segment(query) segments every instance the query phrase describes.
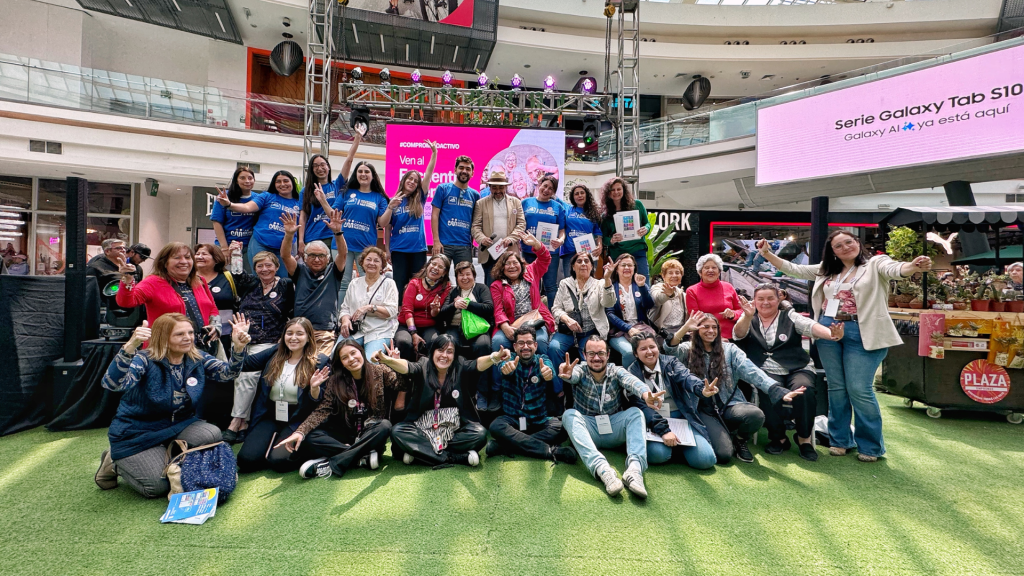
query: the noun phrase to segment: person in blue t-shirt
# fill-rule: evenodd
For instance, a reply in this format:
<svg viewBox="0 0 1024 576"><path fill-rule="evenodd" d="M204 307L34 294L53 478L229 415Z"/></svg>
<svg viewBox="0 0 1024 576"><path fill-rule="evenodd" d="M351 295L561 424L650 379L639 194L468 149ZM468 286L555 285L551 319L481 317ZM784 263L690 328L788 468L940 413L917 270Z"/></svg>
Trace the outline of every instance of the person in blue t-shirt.
<svg viewBox="0 0 1024 576"><path fill-rule="evenodd" d="M362 137L357 130L350 148L336 180L332 180L332 169L328 159L318 153L311 157L306 172L303 191L300 197L301 205L298 250L300 257L304 254L305 244L319 239L329 246L333 240L332 233L326 224L327 218L323 206L316 199L316 189L322 190L328 206L333 206L338 191L346 189L346 174L348 174Z"/></svg>
<svg viewBox="0 0 1024 576"><path fill-rule="evenodd" d="M251 213L228 211L218 202L214 202L210 218L213 223L216 239L216 245L226 252L233 241L241 242L244 253L250 241L256 219L255 215ZM244 203L251 200L251 191L255 184L254 172L246 166L240 166L235 171L227 191L227 195L230 201L236 203Z"/></svg>
<svg viewBox="0 0 1024 576"><path fill-rule="evenodd" d="M343 277L339 289L339 302L343 301L353 274L353 267L365 248L377 245L379 221L387 208L389 200L385 193L374 166L363 160L356 164L352 176L348 179L347 187L334 201L332 209L342 211L344 222L342 230L349 251ZM326 198L317 191L317 197L321 204L326 206ZM336 241L332 245L332 249L336 247ZM364 273L360 266L359 273Z"/></svg>
<svg viewBox="0 0 1024 576"><path fill-rule="evenodd" d="M566 240L561 249L561 255L564 277L571 277L571 258L576 252L576 247L573 239L577 237L592 234L594 238L593 250L589 253L596 260L600 260L602 244L601 216L592 192L585 184L575 184L569 194L570 205L567 209L566 218Z"/></svg>
<svg viewBox="0 0 1024 576"><path fill-rule="evenodd" d="M473 262L473 241L471 233L472 217L476 202L479 198L479 193L467 185L474 173L474 164L470 157L461 154L455 161L456 182L452 183L445 183L437 187L432 200L431 227L434 241L432 255L445 254L451 261L453 265L463 261Z"/></svg>
<svg viewBox="0 0 1024 576"><path fill-rule="evenodd" d="M410 170L402 176L397 190L380 219L380 225L384 230L389 256L393 271L393 277L401 297L412 276L426 265L426 246L423 214L426 194L433 176L437 155L437 143L427 140L426 144L431 148L431 156L424 175L415 170Z"/></svg>
<svg viewBox="0 0 1024 576"><path fill-rule="evenodd" d="M297 197L298 187L294 176L289 171L281 170L274 174L271 180L271 185L266 192L252 196L251 200L240 203L233 203L225 190L221 190L217 200L219 204L228 210L241 213L258 213L251 240L249 243L247 257L251 269L253 257L260 252L265 251L276 253L280 250L285 234L284 228L280 220L281 215L286 213L297 217L300 210L300 202ZM277 273L278 277L286 278L287 274L283 266Z"/></svg>
<svg viewBox="0 0 1024 576"><path fill-rule="evenodd" d="M552 260L543 276L543 294L547 296L548 304L553 304L558 287L557 282L559 266L559 251L565 242L566 228L566 211L563 203L555 199L555 193L558 187L558 179L550 175L545 175L538 181L536 197L527 198L522 201L523 211L528 233L540 239L537 229L539 223L548 223L557 225L558 229L550 241ZM536 259L536 255L531 251L527 251L524 243L522 252L529 263Z"/></svg>

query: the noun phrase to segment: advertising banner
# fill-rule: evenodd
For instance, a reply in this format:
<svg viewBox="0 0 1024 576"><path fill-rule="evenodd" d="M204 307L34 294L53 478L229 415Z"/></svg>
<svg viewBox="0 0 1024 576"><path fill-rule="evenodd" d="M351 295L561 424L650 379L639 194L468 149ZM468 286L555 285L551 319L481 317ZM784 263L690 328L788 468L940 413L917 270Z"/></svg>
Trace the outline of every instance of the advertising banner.
<svg viewBox="0 0 1024 576"><path fill-rule="evenodd" d="M387 125L386 140L386 190L389 197L393 196L403 175L410 170L425 172L431 153L427 140L437 142L438 154L435 170L431 180L424 215L427 245L433 242L430 226L431 209L430 202L438 185L456 181L455 161L458 156L465 155L473 159L475 168L468 185L485 196L490 191L480 183L489 180L490 173L497 168L503 170L510 183L508 193L519 198L534 197L537 181L547 173L561 180L565 170L565 133L561 130L410 124L394 124ZM555 195L561 199L561 190Z"/></svg>
<svg viewBox="0 0 1024 576"><path fill-rule="evenodd" d="M349 0L346 5L349 8L381 13L392 14L404 17L458 26L473 27L474 0Z"/></svg>
<svg viewBox="0 0 1024 576"><path fill-rule="evenodd" d="M759 186L1003 154L1024 150L1024 46L1017 46L790 102L757 109L756 182Z"/></svg>

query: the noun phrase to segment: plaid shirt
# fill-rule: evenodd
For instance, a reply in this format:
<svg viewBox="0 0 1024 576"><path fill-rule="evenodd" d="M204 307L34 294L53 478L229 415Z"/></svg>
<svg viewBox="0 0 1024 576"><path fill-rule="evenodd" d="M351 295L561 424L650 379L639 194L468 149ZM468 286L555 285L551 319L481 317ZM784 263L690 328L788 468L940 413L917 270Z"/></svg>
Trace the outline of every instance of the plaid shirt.
<svg viewBox="0 0 1024 576"><path fill-rule="evenodd" d="M623 368L609 363L606 368L604 381L596 383L589 368L584 365L578 365L574 368L570 383L573 387L575 409L582 414L588 416L594 416L602 414L610 415L618 412L623 409L624 390L638 397L650 391L647 385ZM605 395L602 399L602 390Z"/></svg>
<svg viewBox="0 0 1024 576"><path fill-rule="evenodd" d="M540 373L540 360L554 372L554 367L546 355L536 354L533 361L528 365L521 361L514 372L509 375L502 375L503 410L506 415L515 418L526 417L528 424L542 424L547 421L548 417L546 405L546 389L550 382L544 380ZM512 359L516 358L513 352Z"/></svg>

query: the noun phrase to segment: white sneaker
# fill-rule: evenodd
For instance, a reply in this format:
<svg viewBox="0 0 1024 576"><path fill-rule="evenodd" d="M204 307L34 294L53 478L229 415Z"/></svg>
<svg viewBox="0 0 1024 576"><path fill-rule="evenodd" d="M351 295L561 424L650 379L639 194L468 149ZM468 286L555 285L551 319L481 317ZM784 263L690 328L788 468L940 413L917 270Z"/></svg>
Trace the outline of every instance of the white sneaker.
<svg viewBox="0 0 1024 576"><path fill-rule="evenodd" d="M480 458L478 452L474 450L468 451L468 461L469 465L474 467L478 466L480 462Z"/></svg>
<svg viewBox="0 0 1024 576"><path fill-rule="evenodd" d="M614 470L609 465L605 464L596 470L596 475L605 485L607 494L611 496L616 496L620 494L623 489L623 484Z"/></svg>
<svg viewBox="0 0 1024 576"><path fill-rule="evenodd" d="M305 479L310 479L319 477L324 478L330 477L333 473L331 469L327 457L309 460L302 464L299 470L300 476Z"/></svg>
<svg viewBox="0 0 1024 576"><path fill-rule="evenodd" d="M639 466L634 464L628 467L626 471L622 476L622 480L626 487L635 495L642 499L646 499L648 495L644 485L642 473Z"/></svg>
<svg viewBox="0 0 1024 576"><path fill-rule="evenodd" d="M362 457L357 465L360 467L367 468L373 470L377 469L379 466L379 462L378 455L376 451L372 451L367 455Z"/></svg>
<svg viewBox="0 0 1024 576"><path fill-rule="evenodd" d="M403 456L403 463L409 465L413 464L414 460L414 459L413 455L409 453L405 453Z"/></svg>

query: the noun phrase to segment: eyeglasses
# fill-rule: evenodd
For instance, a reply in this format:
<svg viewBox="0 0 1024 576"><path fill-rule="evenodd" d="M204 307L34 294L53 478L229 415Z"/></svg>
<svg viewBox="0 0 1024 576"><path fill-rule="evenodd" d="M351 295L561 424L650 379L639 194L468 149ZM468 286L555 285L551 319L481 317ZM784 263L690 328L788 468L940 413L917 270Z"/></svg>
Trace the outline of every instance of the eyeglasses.
<svg viewBox="0 0 1024 576"><path fill-rule="evenodd" d="M125 252L128 250L123 246L118 246L113 248L112 249L112 250L120 252Z"/></svg>
<svg viewBox="0 0 1024 576"><path fill-rule="evenodd" d="M318 162L320 163L314 163L313 166L315 168L329 168L329 164L322 162Z"/></svg>
<svg viewBox="0 0 1024 576"><path fill-rule="evenodd" d="M849 247L854 246L858 243L854 240L849 240L845 242L835 243L831 245L831 246L834 251L838 250L844 247Z"/></svg>
<svg viewBox="0 0 1024 576"><path fill-rule="evenodd" d="M537 342L533 341L518 341L515 343L517 346L524 347L535 347L537 346Z"/></svg>
<svg viewBox="0 0 1024 576"><path fill-rule="evenodd" d="M608 356L608 351L589 351L584 354L589 358L602 358Z"/></svg>
<svg viewBox="0 0 1024 576"><path fill-rule="evenodd" d="M316 253L317 254L309 253L308 252L304 255L309 259L326 259L328 258L328 254L324 254Z"/></svg>

